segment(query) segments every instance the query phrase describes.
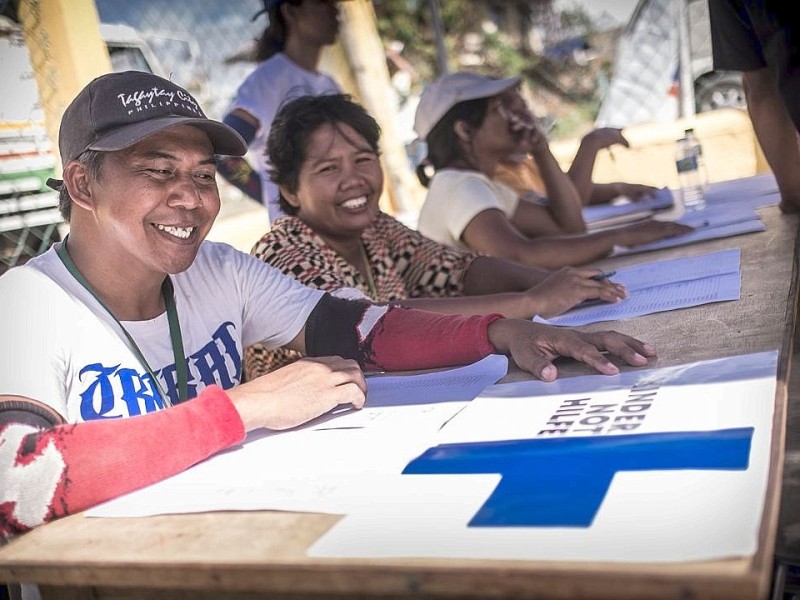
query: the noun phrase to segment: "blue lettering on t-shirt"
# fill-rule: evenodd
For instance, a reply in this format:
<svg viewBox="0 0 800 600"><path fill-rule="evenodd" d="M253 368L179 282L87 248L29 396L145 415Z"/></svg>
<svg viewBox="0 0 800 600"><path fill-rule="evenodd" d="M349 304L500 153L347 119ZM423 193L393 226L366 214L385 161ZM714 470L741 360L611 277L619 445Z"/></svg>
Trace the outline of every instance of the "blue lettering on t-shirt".
<svg viewBox="0 0 800 600"><path fill-rule="evenodd" d="M85 367L80 372L80 379L93 378L81 394L81 418L86 421L107 418L116 418L141 414L139 400L144 401L144 412L150 412L163 407L163 402L149 373L139 373L132 369L124 368L120 369L118 364L108 368L96 363ZM120 414L119 410L115 410L117 394L127 406L128 415Z"/></svg>
<svg viewBox="0 0 800 600"><path fill-rule="evenodd" d="M205 386L217 383L224 389L228 389L241 379L241 357L238 351L235 340L232 336L232 332L235 331L233 323L228 322L221 325L214 334L211 341L191 356L191 362L196 370L200 382Z"/></svg>
<svg viewBox="0 0 800 600"><path fill-rule="evenodd" d="M738 428L715 431L660 433L649 434L519 440L454 444L446 444L431 448L409 464L403 472L407 474L469 474L500 473L501 481L470 522L468 526L487 527L589 527L597 513L617 471L693 469L720 470L743 470L747 468L753 428Z"/></svg>
<svg viewBox="0 0 800 600"><path fill-rule="evenodd" d="M81 394L81 418L88 421L103 418L114 408L114 400L113 385L109 377L116 371L119 366L105 367L98 363L88 365L79 371L79 381L93 377ZM114 415L110 418L117 418L121 415Z"/></svg>
<svg viewBox="0 0 800 600"><path fill-rule="evenodd" d="M143 366L141 371L118 365L105 366L100 363L94 363L84 367L79 374L80 380L85 386L80 395L81 399L80 413L83 421L131 416L153 412L165 407L158 385ZM188 387L188 398L195 397L200 389L216 383L227 390L241 381L242 360L235 333L235 324L225 321L214 333L210 341L186 359L189 376ZM176 366L173 362L155 373L173 405L179 401L177 385Z"/></svg>
<svg viewBox="0 0 800 600"><path fill-rule="evenodd" d="M135 369L118 369L116 374L120 383L121 391L121 398L128 407L128 414L132 416L152 412L164 407L163 399L158 391L150 374L146 373L140 374Z"/></svg>

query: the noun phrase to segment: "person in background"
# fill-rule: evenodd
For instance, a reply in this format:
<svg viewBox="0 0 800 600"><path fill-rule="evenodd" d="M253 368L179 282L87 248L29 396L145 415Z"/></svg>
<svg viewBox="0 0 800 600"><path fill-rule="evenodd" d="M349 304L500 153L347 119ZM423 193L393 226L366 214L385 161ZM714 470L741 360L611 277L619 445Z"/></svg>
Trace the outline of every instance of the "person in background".
<svg viewBox="0 0 800 600"><path fill-rule="evenodd" d="M757 138L778 185L781 195L780 209L786 213L800 211L800 149L798 145L798 133L800 129L800 34L793 4L778 0L709 0L709 4L713 60L715 69L741 71L748 112Z"/></svg>
<svg viewBox="0 0 800 600"><path fill-rule="evenodd" d="M387 303L445 313L472 314L501 313L506 316L529 319L534 315L554 316L587 299L617 300L625 295L624 288L605 279L592 279L601 273L598 269L566 269L553 273L435 243L378 209L384 179L379 150L380 127L373 117L346 94L300 97L287 103L276 116L268 140L267 150L272 168L270 177L279 186L281 206L287 215L278 219L252 250L253 255L309 286L342 295L362 297L377 303ZM245 349L246 378L253 378L299 358L300 354L289 349L270 350L262 343Z"/></svg>
<svg viewBox="0 0 800 600"><path fill-rule="evenodd" d="M649 345L615 332L584 333L491 314L470 316L450 315L339 298L303 285L253 257L224 244L204 241L221 207L216 181L216 155L244 155L247 145L231 127L206 118L197 101L184 89L154 74L131 71L104 75L91 81L65 109L58 134L64 180L48 182L59 191L59 209L71 228L67 238L31 261L0 275L0 332L0 540L169 477L222 450L243 442L246 432L262 428L285 431L342 405L364 406L366 386L362 368L391 371L433 368L469 363L492 353L504 353L539 379L550 381L558 375L552 360L561 355L573 357L608 375L620 372L605 353L615 354L630 365L643 366L655 352ZM259 341L269 348L287 347L311 356L246 383L241 383L243 349Z"/></svg>
<svg viewBox="0 0 800 600"><path fill-rule="evenodd" d="M255 165L251 165L244 157L222 157L219 163L219 174L250 197L264 204L271 222L281 214L278 204L277 190L268 177L269 165L263 151L272 121L280 106L288 99L309 94L339 93L339 86L330 76L317 70L324 47L335 43L339 30L337 0L263 0L269 22L257 45L256 58L259 64L239 87L222 121L235 129L248 143Z"/></svg>
<svg viewBox="0 0 800 600"><path fill-rule="evenodd" d="M607 127L594 129L582 137L577 151L567 173L579 194L583 205L608 203L619 197L625 197L635 202L653 195L659 188L644 184L621 182L598 183L593 181L592 176L597 155L602 150L618 144L629 148L629 143L620 129ZM550 199L550 195L541 175L540 168L533 156L524 152L513 154L499 163L495 173L494 179L510 187L523 197L531 192L540 197Z"/></svg>
<svg viewBox="0 0 800 600"><path fill-rule="evenodd" d="M616 246L634 246L689 232L692 228L678 223L649 220L613 229L575 235L542 235L541 205L522 198L510 188L493 180L498 163L506 157L523 149L537 159L555 160L549 150L547 141L517 91L520 78L494 79L467 72L459 72L446 75L428 85L421 97L415 116L415 131L428 145L427 161L435 170L430 180L424 167L417 169L421 182L429 188L419 216L418 229L423 235L442 243L532 266L549 269L585 264L609 255Z"/></svg>

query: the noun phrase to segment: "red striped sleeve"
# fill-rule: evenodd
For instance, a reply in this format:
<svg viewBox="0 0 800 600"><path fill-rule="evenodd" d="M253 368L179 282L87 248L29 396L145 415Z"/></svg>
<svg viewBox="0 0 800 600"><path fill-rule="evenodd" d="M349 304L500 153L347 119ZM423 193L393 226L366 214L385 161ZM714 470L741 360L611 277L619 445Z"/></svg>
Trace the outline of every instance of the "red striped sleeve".
<svg viewBox="0 0 800 600"><path fill-rule="evenodd" d="M488 326L493 322L504 317L498 314L467 316L443 314L420 310L392 307L386 311L384 307L370 307L364 313L363 320L357 328L364 337L361 344L364 360L364 365L367 369L396 370L424 369L467 364L481 359L496 351L488 338ZM373 312L377 318L374 323L369 323Z"/></svg>

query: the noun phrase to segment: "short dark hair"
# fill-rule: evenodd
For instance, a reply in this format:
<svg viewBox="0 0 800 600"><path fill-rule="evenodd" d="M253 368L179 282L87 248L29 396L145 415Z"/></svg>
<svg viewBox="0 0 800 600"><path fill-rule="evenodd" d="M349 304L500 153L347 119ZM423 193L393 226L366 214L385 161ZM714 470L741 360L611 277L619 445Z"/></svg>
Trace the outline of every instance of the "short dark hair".
<svg viewBox="0 0 800 600"><path fill-rule="evenodd" d="M79 155L75 160L85 165L90 177L94 180L98 180L101 176L103 164L105 159L105 152L90 150L86 150ZM67 189L67 186L62 182L59 189L59 194L58 209L64 221L69 224L71 217L72 200Z"/></svg>
<svg viewBox="0 0 800 600"><path fill-rule="evenodd" d="M421 183L427 188L430 178L426 168L431 166L436 170L448 167L454 162L466 158L463 147L454 131L455 123L462 120L474 128L480 128L486 117L491 96L476 99L463 101L455 105L443 116L426 137L427 151L427 157L416 170L417 175Z"/></svg>
<svg viewBox="0 0 800 600"><path fill-rule="evenodd" d="M266 150L270 165L269 174L271 181L279 186L283 186L294 192L298 187L300 170L307 157L307 145L310 138L322 125L329 124L336 128L339 124L346 124L362 136L376 155L380 154L379 145L381 130L376 120L347 94L325 94L317 96L302 96L288 102L280 109L272 123L266 146ZM289 204L281 194L279 198L280 207L287 214L293 215L297 213L297 209Z"/></svg>

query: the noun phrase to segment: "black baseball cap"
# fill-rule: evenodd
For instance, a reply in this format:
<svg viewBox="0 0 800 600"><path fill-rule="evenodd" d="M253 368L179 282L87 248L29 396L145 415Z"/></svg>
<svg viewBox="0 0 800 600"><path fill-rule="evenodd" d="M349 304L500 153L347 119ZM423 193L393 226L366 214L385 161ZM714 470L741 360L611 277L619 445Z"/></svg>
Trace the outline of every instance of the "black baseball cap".
<svg viewBox="0 0 800 600"><path fill-rule="evenodd" d="M62 117L59 132L59 149L63 166L87 150L116 151L127 148L164 129L181 124L192 125L205 131L211 140L215 154L241 156L247 152L247 144L234 129L223 123L207 118L198 103L188 91L172 82L154 74L140 71L126 71L106 74L96 78L83 88L67 108ZM48 180L48 186L60 189L61 180Z"/></svg>

